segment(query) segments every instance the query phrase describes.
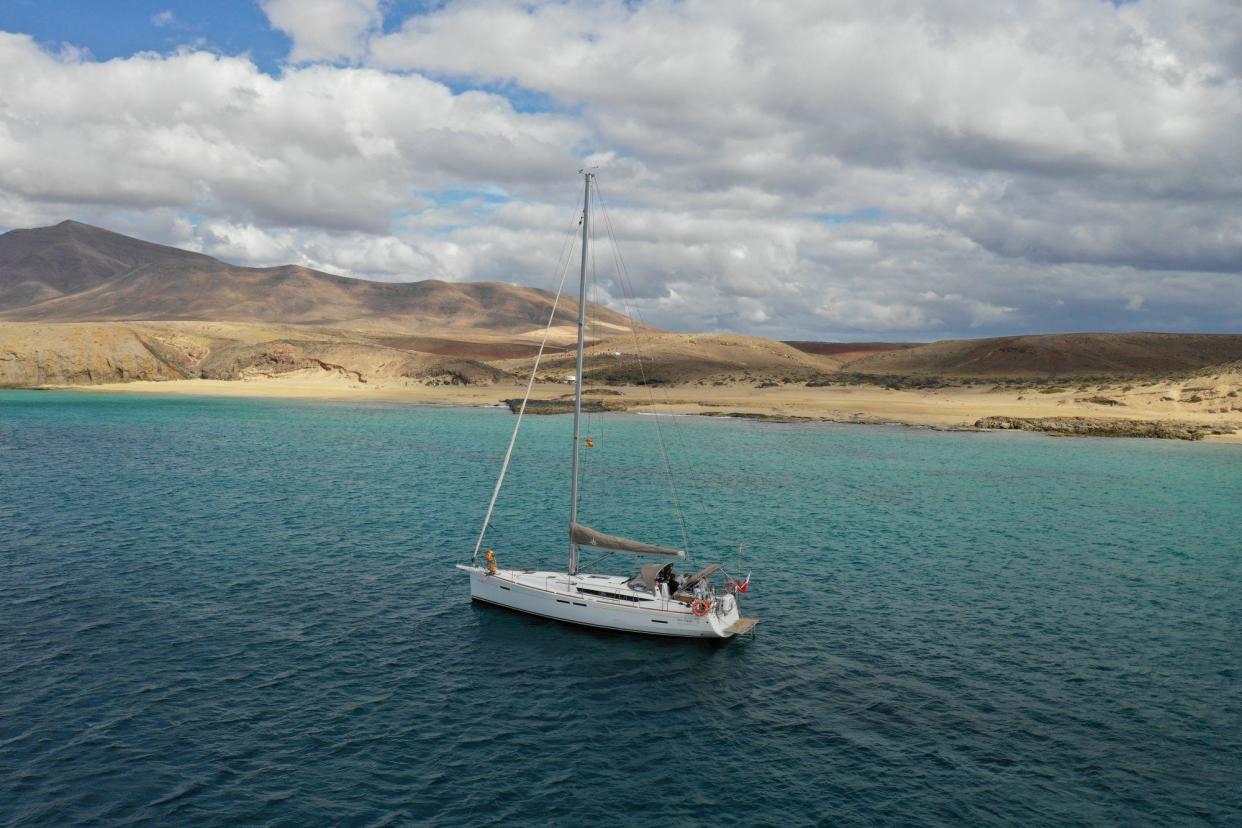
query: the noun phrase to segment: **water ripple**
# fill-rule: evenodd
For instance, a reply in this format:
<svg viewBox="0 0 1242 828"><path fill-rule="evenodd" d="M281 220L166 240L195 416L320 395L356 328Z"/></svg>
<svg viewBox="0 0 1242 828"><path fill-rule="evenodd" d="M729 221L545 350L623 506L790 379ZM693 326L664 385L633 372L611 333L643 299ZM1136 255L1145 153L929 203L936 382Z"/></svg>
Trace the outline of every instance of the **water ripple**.
<svg viewBox="0 0 1242 828"><path fill-rule="evenodd" d="M1238 694L1238 622L1242 615L1242 452L1222 447L680 419L666 430L696 543L733 567L739 542L756 582L746 608L763 619L758 640L718 647L581 630L470 604L452 567L470 548L512 420L508 412L413 407L6 393L0 402L0 823L26 826L80 824L442 825L651 824L1242 824L1242 694ZM563 548L565 418L536 418L525 434L495 523L502 562L556 564ZM663 542L678 542L668 502L659 485L649 419L608 417L608 451L594 453L586 507L593 520Z"/></svg>

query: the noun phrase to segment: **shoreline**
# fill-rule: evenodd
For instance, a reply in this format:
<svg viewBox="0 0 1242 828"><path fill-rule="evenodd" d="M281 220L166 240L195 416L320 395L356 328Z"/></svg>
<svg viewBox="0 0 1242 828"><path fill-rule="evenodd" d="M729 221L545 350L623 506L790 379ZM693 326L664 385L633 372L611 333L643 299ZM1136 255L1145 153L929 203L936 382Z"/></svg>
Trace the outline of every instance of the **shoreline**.
<svg viewBox="0 0 1242 828"><path fill-rule="evenodd" d="M1137 439L1179 439L1172 434L1189 428L1195 442L1242 445L1242 410L1225 416L1212 412L1173 410L1167 403L1123 412L1070 399L1030 398L1027 392L965 387L913 390L897 390L867 386L835 386L815 388L794 385L760 389L745 385L715 386L610 387L609 399L619 399L625 413L658 413L738 418L772 422L892 425L950 431L1033 431L1052 435L1129 437ZM310 371L271 377L231 380L195 379L83 385L48 385L19 390L48 390L145 395L391 403L478 407L504 407L506 399L523 397L525 385L438 385L357 383L323 372ZM533 388L530 399L551 402L570 393L572 386L542 382ZM1234 428L1231 434L1201 433L1205 430ZM975 424L987 420L1003 424L985 428ZM1063 431L1067 420L1077 431Z"/></svg>

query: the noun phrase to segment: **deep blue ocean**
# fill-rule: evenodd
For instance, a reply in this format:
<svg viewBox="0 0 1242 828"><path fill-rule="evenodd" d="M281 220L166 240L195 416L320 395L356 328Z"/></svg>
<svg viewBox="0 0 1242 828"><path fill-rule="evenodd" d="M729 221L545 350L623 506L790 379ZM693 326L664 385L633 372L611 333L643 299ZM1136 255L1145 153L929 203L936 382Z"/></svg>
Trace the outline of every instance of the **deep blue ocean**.
<svg viewBox="0 0 1242 828"><path fill-rule="evenodd" d="M4 391L0 396L0 825L330 825L1242 825L1242 447L841 425L789 425L691 417L661 420L697 564L717 560L754 578L744 611L760 618L757 639L716 645L592 632L469 603L465 576L451 567L469 557L514 417L505 410ZM604 530L680 545L680 529L663 473L653 417L611 415L593 420L583 519ZM489 539L502 565L564 566L569 417L529 417ZM615 557L603 569L622 573L641 561Z"/></svg>

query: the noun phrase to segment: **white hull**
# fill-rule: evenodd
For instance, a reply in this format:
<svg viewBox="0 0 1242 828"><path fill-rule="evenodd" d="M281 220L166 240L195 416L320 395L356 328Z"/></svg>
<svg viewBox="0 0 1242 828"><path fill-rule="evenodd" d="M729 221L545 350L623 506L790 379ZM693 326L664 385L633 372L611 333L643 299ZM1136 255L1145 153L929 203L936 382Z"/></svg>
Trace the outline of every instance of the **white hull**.
<svg viewBox="0 0 1242 828"><path fill-rule="evenodd" d="M625 579L620 577L578 574L570 578L565 573L498 569L494 575L481 567L458 565L458 569L470 573L471 599L542 617L597 628L653 635L694 638L725 639L736 634L734 627L741 619L736 596L722 595L704 617L697 616L682 602L635 592L624 587ZM608 597L608 594L627 595L628 599Z"/></svg>

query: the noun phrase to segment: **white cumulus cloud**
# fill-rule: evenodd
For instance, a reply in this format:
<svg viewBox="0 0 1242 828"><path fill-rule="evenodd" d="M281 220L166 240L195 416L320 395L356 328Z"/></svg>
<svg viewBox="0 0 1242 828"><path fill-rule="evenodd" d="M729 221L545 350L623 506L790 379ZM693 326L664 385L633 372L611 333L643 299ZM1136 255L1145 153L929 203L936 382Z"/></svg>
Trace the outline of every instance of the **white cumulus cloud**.
<svg viewBox="0 0 1242 828"><path fill-rule="evenodd" d="M927 337L1070 329L1236 329L1242 308L1242 18L1232 0L1188 0L1180 4L1002 0L989 4L838 0L758 4L736 0L462 0L405 13L374 0L264 0L262 10L293 41L286 65L270 74L245 57L194 49L96 62L85 50L51 52L21 34L0 34L0 225L21 226L73 216L256 264L287 260L377 279L499 279L548 286L581 190L573 171L595 165L640 312L650 323L677 328L721 328L785 337ZM610 273L611 247L598 247L603 297L619 302L622 287Z"/></svg>
<svg viewBox="0 0 1242 828"><path fill-rule="evenodd" d="M273 27L286 33L294 44L289 58L296 62L356 58L364 48L366 38L378 28L382 20L379 0L261 0L261 6Z"/></svg>

